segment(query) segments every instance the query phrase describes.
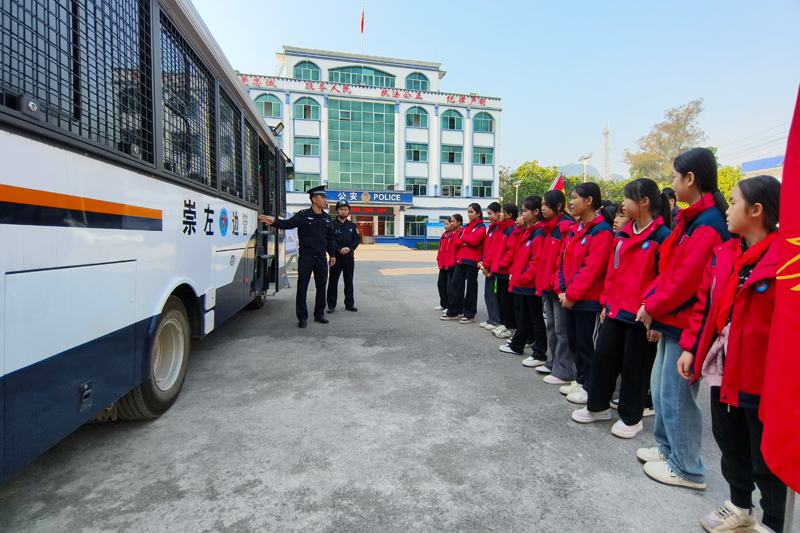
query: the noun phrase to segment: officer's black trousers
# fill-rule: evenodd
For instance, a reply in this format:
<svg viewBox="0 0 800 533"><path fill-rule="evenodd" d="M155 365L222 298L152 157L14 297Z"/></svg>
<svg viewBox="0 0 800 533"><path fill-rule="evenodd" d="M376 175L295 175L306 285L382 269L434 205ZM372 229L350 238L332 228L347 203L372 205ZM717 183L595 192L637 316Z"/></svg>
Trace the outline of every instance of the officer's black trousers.
<svg viewBox="0 0 800 533"><path fill-rule="evenodd" d="M761 450L763 424L759 419L757 410L734 407L720 401L720 386L710 387L712 432L721 452L721 467L722 473L730 488L731 502L744 510L752 506L752 493L756 484L762 493L760 502L763 512L762 523L778 533L783 532L787 489L784 483L773 474L765 462Z"/></svg>
<svg viewBox="0 0 800 533"><path fill-rule="evenodd" d="M354 269L354 256L352 253L345 255L337 253L335 265L330 268L329 279L327 293L327 298L328 308L332 309L336 307L338 296L338 283L340 274L343 274L344 284L344 292L345 296L344 301L346 309L354 307L354 289L353 285Z"/></svg>
<svg viewBox="0 0 800 533"><path fill-rule="evenodd" d="M315 280L316 294L314 312L314 318L320 318L324 317L326 294L326 286L328 270L328 262L326 254L307 256L300 255L298 259L298 275L296 301L296 315L299 320L308 320L308 311L306 303L307 291L312 272Z"/></svg>

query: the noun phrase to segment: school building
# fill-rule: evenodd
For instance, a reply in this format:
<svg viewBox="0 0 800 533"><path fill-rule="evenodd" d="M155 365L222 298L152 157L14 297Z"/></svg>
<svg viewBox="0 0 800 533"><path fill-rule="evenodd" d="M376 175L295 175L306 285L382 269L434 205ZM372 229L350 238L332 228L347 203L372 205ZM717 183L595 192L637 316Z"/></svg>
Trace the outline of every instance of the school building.
<svg viewBox="0 0 800 533"><path fill-rule="evenodd" d="M308 188L327 183L331 213L337 199L347 199L352 205L352 215L366 243L394 242L413 247L423 239L426 222L438 222L458 211L466 218L467 205L475 201L484 207L499 198L500 98L470 93L440 93L439 82L446 74L437 63L333 52L285 46L277 55L279 76L238 73L241 80L267 123L276 133L283 150L293 163L294 178L287 186L287 210L294 212L309 206Z"/></svg>

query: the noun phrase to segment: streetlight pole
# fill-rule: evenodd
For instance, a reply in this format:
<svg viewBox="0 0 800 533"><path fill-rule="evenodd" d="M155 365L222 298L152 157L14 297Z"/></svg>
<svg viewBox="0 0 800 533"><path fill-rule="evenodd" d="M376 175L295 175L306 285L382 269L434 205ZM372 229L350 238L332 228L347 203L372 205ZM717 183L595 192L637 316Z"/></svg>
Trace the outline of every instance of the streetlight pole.
<svg viewBox="0 0 800 533"><path fill-rule="evenodd" d="M515 188L515 205L518 205L518 189L521 184L522 184L522 180L519 180L513 183L513 184Z"/></svg>
<svg viewBox="0 0 800 533"><path fill-rule="evenodd" d="M583 182L586 183L586 168L587 164L591 159L593 155L593 153L591 153L587 156L581 156L579 159L579 164L583 164L584 168Z"/></svg>

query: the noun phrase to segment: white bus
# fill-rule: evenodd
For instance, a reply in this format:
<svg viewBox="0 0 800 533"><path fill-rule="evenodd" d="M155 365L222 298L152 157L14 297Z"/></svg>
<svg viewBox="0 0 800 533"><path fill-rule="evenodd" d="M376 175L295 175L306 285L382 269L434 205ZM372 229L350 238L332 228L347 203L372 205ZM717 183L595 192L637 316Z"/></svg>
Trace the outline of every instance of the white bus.
<svg viewBox="0 0 800 533"><path fill-rule="evenodd" d="M258 214L285 216L285 184L288 161L190 1L174 0L5 0L0 6L0 269L4 275L0 288L0 480L7 477L99 413L127 419L157 418L176 401L185 377L191 338L202 338L245 306L260 308L283 281L282 233L259 231Z"/></svg>

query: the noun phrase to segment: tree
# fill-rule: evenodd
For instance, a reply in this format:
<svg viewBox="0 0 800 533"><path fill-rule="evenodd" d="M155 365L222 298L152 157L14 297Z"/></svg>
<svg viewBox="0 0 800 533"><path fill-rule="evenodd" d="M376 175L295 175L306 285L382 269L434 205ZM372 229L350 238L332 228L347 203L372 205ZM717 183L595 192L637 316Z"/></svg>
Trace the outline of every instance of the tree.
<svg viewBox="0 0 800 533"><path fill-rule="evenodd" d="M734 166L736 167L725 165L727 166L721 166L718 170L718 188L724 194L726 201L730 196L730 194L735 185L742 179L741 166Z"/></svg>
<svg viewBox="0 0 800 533"><path fill-rule="evenodd" d="M679 155L690 149L700 146L706 139L705 133L697 124L698 117L703 110L701 98L690 102L683 106L668 109L665 113L663 122L654 125L648 134L636 141L640 151L633 153L626 149L624 153L623 161L631 165L630 169L631 177L635 179L645 177L652 179L657 182L667 182L671 180L672 170L672 161Z"/></svg>

